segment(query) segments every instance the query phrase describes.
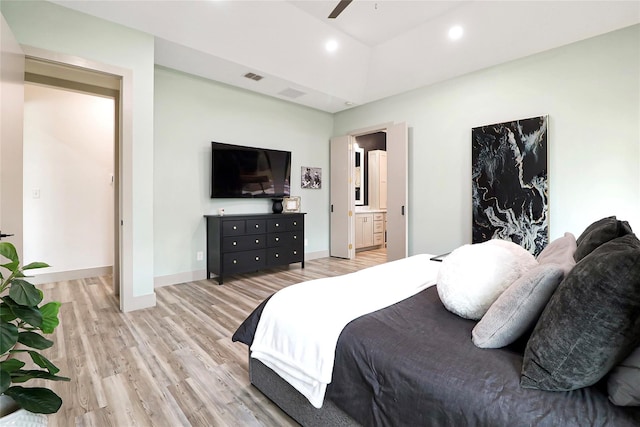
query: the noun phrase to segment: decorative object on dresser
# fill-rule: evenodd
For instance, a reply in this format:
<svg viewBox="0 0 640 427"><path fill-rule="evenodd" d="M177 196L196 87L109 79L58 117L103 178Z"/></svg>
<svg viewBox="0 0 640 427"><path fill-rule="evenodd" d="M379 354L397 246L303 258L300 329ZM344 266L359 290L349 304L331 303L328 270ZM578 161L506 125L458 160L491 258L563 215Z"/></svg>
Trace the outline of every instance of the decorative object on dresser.
<svg viewBox="0 0 640 427"><path fill-rule="evenodd" d="M548 115L530 118L478 127L472 129L472 200L473 214L472 233L473 243L479 243L495 238L513 241L536 255L548 244L549 223L547 149L547 133Z"/></svg>
<svg viewBox="0 0 640 427"><path fill-rule="evenodd" d="M285 197L283 202L284 208L284 212L295 213L301 212L300 211L300 197L298 196L294 196L290 197Z"/></svg>
<svg viewBox="0 0 640 427"><path fill-rule="evenodd" d="M282 214L245 214L220 216L214 215L205 215L207 226L207 279L213 274L217 275L218 282L222 285L224 276L231 274L242 273L299 262L304 269L304 213L284 213Z"/></svg>

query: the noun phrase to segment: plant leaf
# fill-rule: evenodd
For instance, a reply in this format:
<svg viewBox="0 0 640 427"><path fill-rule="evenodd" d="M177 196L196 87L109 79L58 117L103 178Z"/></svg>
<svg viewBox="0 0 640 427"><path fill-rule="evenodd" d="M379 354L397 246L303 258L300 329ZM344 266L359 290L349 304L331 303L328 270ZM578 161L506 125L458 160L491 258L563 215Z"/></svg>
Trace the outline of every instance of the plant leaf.
<svg viewBox="0 0 640 427"><path fill-rule="evenodd" d="M43 368L48 370L52 374L56 374L60 371L56 366L45 357L35 351L28 350L29 355L30 355L32 360L39 366Z"/></svg>
<svg viewBox="0 0 640 427"><path fill-rule="evenodd" d="M16 325L6 322L2 322L4 323L0 323L0 355L3 355L13 348L18 341L18 329Z"/></svg>
<svg viewBox="0 0 640 427"><path fill-rule="evenodd" d="M17 383L23 383L31 379L37 378L55 381L70 381L70 379L66 377L58 376L50 373L46 371L36 370L21 370L12 373L11 378L12 382Z"/></svg>
<svg viewBox="0 0 640 427"><path fill-rule="evenodd" d="M1 395L10 387L11 383L11 378L10 373L1 369L0 370L0 395Z"/></svg>
<svg viewBox="0 0 640 427"><path fill-rule="evenodd" d="M11 287L9 293L10 297L19 305L34 307L38 305L42 300L42 292L37 289L33 284L21 279L14 279L11 284Z"/></svg>
<svg viewBox="0 0 640 427"><path fill-rule="evenodd" d="M9 322L17 318L14 314L6 303L2 302L1 304L0 302L0 321L7 322Z"/></svg>
<svg viewBox="0 0 640 427"><path fill-rule="evenodd" d="M22 408L34 413L52 414L58 411L62 404L61 398L54 392L46 388L37 387L31 388L27 388L19 386L13 386L6 390L4 393L14 399Z"/></svg>
<svg viewBox="0 0 640 427"><path fill-rule="evenodd" d="M19 258L15 246L9 242L0 242L0 255L1 255L13 262L10 264L19 264Z"/></svg>
<svg viewBox="0 0 640 427"><path fill-rule="evenodd" d="M40 311L42 316L42 323L40 328L45 334L49 334L54 332L55 328L59 325L59 320L58 315L61 304L62 303L54 301L55 302L50 302L40 307Z"/></svg>
<svg viewBox="0 0 640 427"><path fill-rule="evenodd" d="M25 366L25 362L22 361L14 358L10 359L8 359L4 361L0 362L0 370L11 373L11 372L16 371L20 369L24 366Z"/></svg>
<svg viewBox="0 0 640 427"><path fill-rule="evenodd" d="M42 262L32 262L22 267L22 270L26 270L33 269L49 267L51 266L46 263Z"/></svg>
<svg viewBox="0 0 640 427"><path fill-rule="evenodd" d="M42 315L39 308L35 307L29 307L17 304L10 296L6 296L1 298L7 305L13 314L20 319L29 324L37 328L40 328L42 323Z"/></svg>
<svg viewBox="0 0 640 427"><path fill-rule="evenodd" d="M44 350L53 346L54 342L45 338L41 335L35 332L27 331L25 332L19 332L18 341L26 346L40 350Z"/></svg>

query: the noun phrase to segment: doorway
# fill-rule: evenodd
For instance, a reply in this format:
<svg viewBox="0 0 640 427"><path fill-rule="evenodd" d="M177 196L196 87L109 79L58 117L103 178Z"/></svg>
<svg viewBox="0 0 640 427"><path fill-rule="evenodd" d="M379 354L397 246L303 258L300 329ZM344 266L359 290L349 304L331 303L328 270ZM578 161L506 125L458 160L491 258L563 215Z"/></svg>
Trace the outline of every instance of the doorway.
<svg viewBox="0 0 640 427"><path fill-rule="evenodd" d="M387 182L387 207L384 215L386 235L387 261L406 258L408 252L407 237L408 209L408 132L406 123L391 123L358 131L354 131L347 135L331 138L331 184L330 225L331 229L330 256L352 259L356 257L356 218L358 211L356 203L356 192L355 183L360 179L356 177L355 150L360 150L356 138L363 136L382 133L386 134ZM358 193L358 197L365 190L363 185Z"/></svg>
<svg viewBox="0 0 640 427"><path fill-rule="evenodd" d="M376 250L386 254L387 238L386 216L387 210L387 182L386 131L378 131L373 133L356 136L353 149L354 159L355 214L355 256L365 251Z"/></svg>
<svg viewBox="0 0 640 427"><path fill-rule="evenodd" d="M28 56L25 59L25 79L24 192L24 240L25 256L45 260L59 269L38 276L39 282L65 280L108 274L113 274L114 295L120 296L120 236L118 223L120 204L119 156L120 114L120 78L111 74ZM60 255L60 243L70 248Z"/></svg>

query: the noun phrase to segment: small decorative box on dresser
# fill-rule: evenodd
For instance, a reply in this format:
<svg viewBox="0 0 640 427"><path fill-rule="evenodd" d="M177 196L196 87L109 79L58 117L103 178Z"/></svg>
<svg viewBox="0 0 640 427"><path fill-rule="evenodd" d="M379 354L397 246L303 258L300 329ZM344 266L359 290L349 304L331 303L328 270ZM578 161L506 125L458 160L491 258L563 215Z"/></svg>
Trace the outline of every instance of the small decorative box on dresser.
<svg viewBox="0 0 640 427"><path fill-rule="evenodd" d="M304 213L284 213L282 214L248 214L219 216L215 215L205 215L207 226L207 279L213 274L217 275L218 283L222 284L225 275L254 271L266 268L300 262L304 269Z"/></svg>

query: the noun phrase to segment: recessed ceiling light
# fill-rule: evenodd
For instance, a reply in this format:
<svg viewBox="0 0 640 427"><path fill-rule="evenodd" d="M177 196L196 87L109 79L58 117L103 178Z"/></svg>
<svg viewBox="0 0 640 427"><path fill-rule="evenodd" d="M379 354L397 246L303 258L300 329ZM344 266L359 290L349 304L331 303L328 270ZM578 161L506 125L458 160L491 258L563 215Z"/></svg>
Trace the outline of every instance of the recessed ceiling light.
<svg viewBox="0 0 640 427"><path fill-rule="evenodd" d="M459 39L463 36L464 32L464 30L461 26L457 25L452 27L451 27L448 33L450 39L454 40L458 40Z"/></svg>
<svg viewBox="0 0 640 427"><path fill-rule="evenodd" d="M338 47L338 42L335 40L333 39L326 42L325 47L328 52L332 52L336 51Z"/></svg>

